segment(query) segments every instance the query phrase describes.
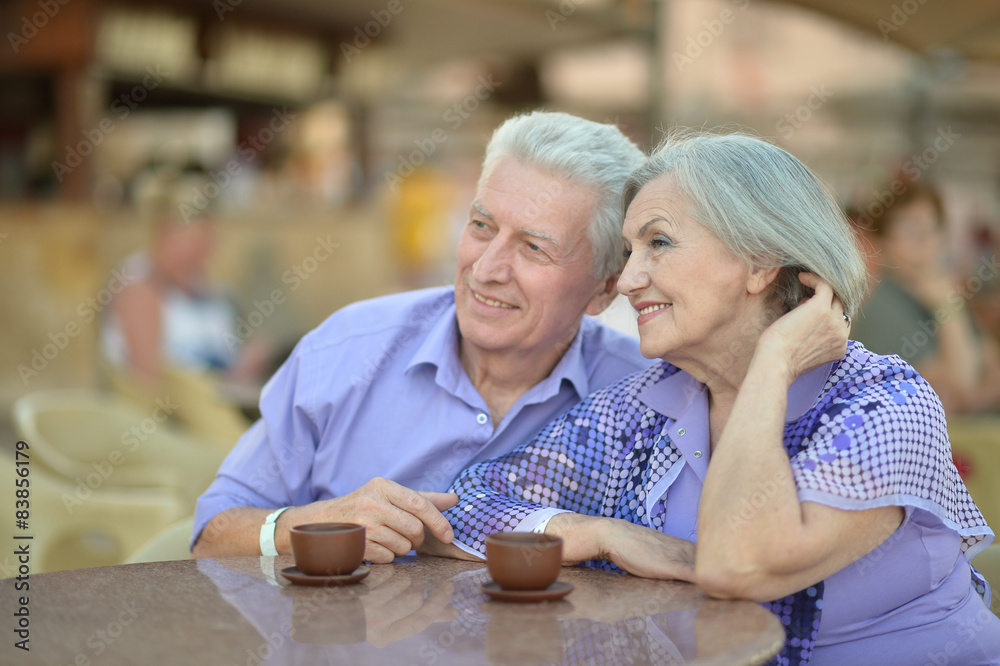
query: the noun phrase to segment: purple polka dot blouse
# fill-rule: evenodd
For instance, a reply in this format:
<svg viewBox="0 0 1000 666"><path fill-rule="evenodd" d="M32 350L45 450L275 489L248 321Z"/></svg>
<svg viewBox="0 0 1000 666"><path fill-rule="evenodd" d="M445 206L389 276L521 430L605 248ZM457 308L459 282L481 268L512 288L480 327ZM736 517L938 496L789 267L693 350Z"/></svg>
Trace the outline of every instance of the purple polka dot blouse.
<svg viewBox="0 0 1000 666"><path fill-rule="evenodd" d="M928 622L928 606L948 605L949 610L930 608L935 623L961 605L963 622L982 621L989 625L969 649L984 663L1000 663L1000 621L993 625L979 616L990 591L968 560L993 539L993 534L969 495L953 463L942 404L925 380L897 356L876 356L854 341L842 359L804 374L790 388L784 440L800 499L850 511L893 505L905 508L904 524L877 550L823 582L765 605L778 615L786 629L786 646L773 664L837 663L822 658L826 647L841 660L854 652L836 652L838 645L863 645L867 656L881 649L894 654L884 635L902 636ZM534 440L504 456L468 468L452 486L460 501L445 513L455 529L458 544L483 554L485 536L498 531L511 531L556 508L590 515L620 518L689 540L696 541L698 499L709 456L706 388L674 366L663 362L594 393L542 430ZM938 571L939 580L905 580L898 571L909 562L922 571ZM937 639L925 630L916 658L932 653ZM837 626L824 626L824 586L831 585L829 617ZM961 603L933 596L946 587ZM602 561L585 564L614 571L616 565ZM981 638L995 628L997 640ZM885 609L888 598L898 605Z"/></svg>

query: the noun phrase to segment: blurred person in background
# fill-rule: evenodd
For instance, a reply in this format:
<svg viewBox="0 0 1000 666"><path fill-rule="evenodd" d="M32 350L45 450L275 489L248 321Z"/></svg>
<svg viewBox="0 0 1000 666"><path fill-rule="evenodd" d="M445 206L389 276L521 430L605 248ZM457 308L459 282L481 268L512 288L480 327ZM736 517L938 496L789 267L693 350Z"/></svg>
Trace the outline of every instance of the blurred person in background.
<svg viewBox="0 0 1000 666"><path fill-rule="evenodd" d="M455 502L455 495L442 492L467 465L513 450L590 392L648 366L635 340L583 315L598 315L612 302L621 265L620 196L626 177L642 160L642 152L616 127L560 113L537 112L508 119L494 133L486 150L479 182L458 242L454 286L430 288L359 302L343 308L302 339L291 356L265 387L260 402L261 418L242 437L197 505L191 548L196 557L290 554L289 527L310 522L354 522L366 525L366 559L383 564L423 543L425 529L444 542L453 535L441 511Z"/></svg>
<svg viewBox="0 0 1000 666"><path fill-rule="evenodd" d="M865 261L869 285L876 284L881 273L882 266L879 254L877 238L860 210L853 207L848 207L844 210L846 218L850 224L863 254Z"/></svg>
<svg viewBox="0 0 1000 666"><path fill-rule="evenodd" d="M1000 410L1000 354L996 341L978 329L970 312L968 284L949 267L946 256L944 207L938 190L931 184L908 183L905 190L890 202L881 216L870 218L870 229L874 236L881 266L878 283L855 321L852 336L879 354L897 354L913 365L937 392L948 414Z"/></svg>
<svg viewBox="0 0 1000 666"><path fill-rule="evenodd" d="M991 336L1000 346L1000 265L997 260L1000 255L1000 223L993 223L983 220L975 229L974 234L976 241L975 245L980 264L989 266L984 276L980 277L981 282L972 285L975 289L970 303L975 319L981 330Z"/></svg>
<svg viewBox="0 0 1000 666"><path fill-rule="evenodd" d="M208 264L215 247L215 232L212 210L198 208L191 200L206 181L196 175L154 176L140 187L140 207L153 224L149 250L129 256L121 268L128 283L109 308L102 327L102 352L115 369L126 372L143 386L154 388L159 384L164 366L171 366L196 373L212 373L235 383L257 382L269 361L269 349L255 338L243 345L235 330L239 312L232 297L221 286L212 284L207 275Z"/></svg>

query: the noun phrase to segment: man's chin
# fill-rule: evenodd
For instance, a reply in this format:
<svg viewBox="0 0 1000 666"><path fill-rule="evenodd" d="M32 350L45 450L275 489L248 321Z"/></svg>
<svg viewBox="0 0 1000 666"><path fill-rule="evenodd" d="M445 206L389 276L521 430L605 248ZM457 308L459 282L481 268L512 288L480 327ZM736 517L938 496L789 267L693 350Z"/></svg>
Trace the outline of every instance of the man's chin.
<svg viewBox="0 0 1000 666"><path fill-rule="evenodd" d="M518 336L514 332L502 329L498 330L499 326L470 321L466 321L464 327L461 318L459 320L460 344L465 348L483 352L499 352L517 347L518 342L523 340L524 336Z"/></svg>

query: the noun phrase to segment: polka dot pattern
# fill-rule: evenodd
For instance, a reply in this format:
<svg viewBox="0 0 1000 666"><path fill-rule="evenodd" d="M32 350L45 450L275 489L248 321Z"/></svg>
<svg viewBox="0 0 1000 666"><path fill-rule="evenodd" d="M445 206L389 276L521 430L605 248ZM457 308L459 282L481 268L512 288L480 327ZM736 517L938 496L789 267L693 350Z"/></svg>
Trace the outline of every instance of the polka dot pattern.
<svg viewBox="0 0 1000 666"><path fill-rule="evenodd" d="M866 509L889 503L926 509L964 537L963 550L973 548L992 534L964 486L952 462L943 409L928 383L898 356L877 356L851 341L847 355L836 364L816 403L799 419L785 425L784 441L799 492L811 493L809 498L843 508ZM677 367L661 363L593 394L540 432L535 440L507 455L466 469L453 486L461 501L446 513L460 541L484 553L484 538L495 531L511 531L527 516L543 507L557 507L589 515L620 518L655 529L663 529L662 497L650 498L651 515L647 515L647 494L682 456L667 433L674 421L648 407L636 397L646 388L680 371ZM767 605L786 626L786 646L774 664L808 664L821 618L823 584L819 584ZM613 563L602 561L587 564L607 570L618 570ZM973 587L984 589L975 571Z"/></svg>

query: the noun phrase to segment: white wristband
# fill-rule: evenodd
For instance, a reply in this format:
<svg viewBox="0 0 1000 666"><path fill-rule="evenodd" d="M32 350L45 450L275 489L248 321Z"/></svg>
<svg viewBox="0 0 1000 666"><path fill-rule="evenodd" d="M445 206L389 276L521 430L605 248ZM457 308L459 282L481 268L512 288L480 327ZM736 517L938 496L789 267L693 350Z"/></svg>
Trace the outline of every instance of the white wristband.
<svg viewBox="0 0 1000 666"><path fill-rule="evenodd" d="M260 531L259 542L262 556L277 556L278 554L275 544L275 538L276 522L278 518L283 512L292 507L283 507L273 512L266 517Z"/></svg>

